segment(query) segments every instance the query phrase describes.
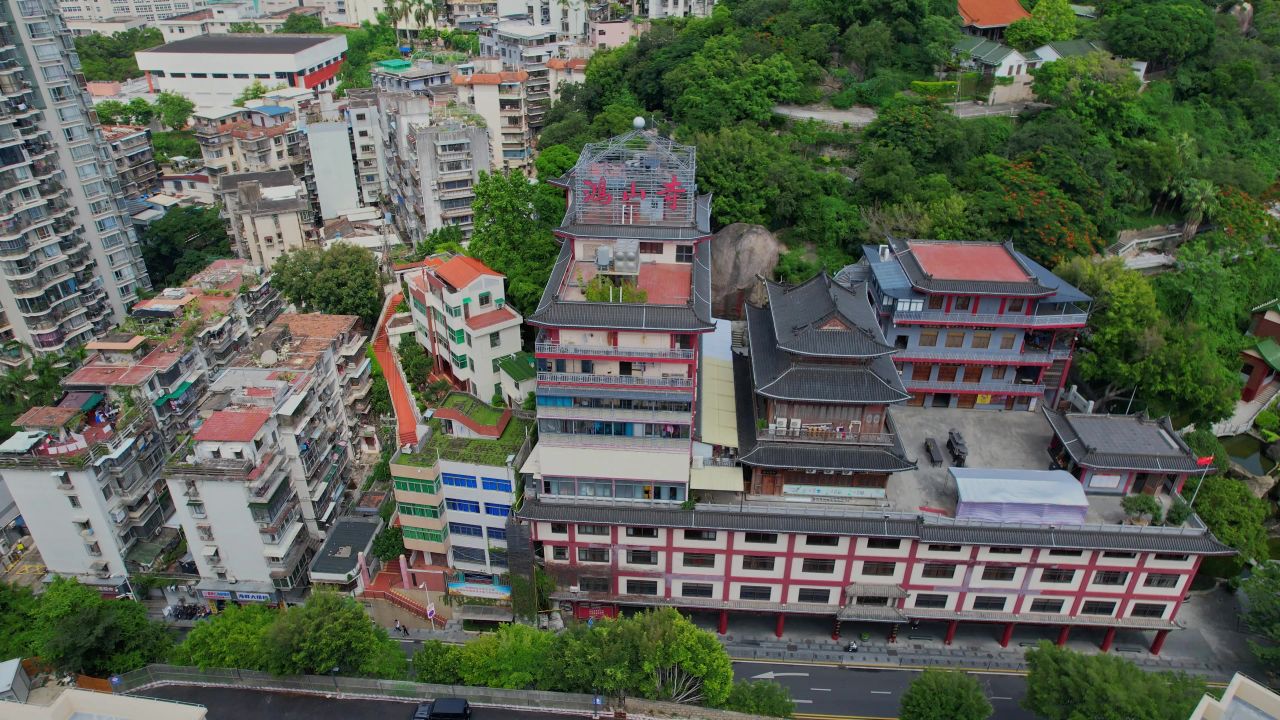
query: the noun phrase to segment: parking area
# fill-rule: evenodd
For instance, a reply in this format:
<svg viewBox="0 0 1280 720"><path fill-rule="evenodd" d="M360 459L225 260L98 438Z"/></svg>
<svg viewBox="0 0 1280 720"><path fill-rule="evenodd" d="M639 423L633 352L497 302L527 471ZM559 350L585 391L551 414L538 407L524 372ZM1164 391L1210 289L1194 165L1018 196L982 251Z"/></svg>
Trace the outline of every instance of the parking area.
<svg viewBox="0 0 1280 720"><path fill-rule="evenodd" d="M888 500L894 510L915 511L927 508L950 511L956 506L956 490L946 471L952 459L945 449L948 433L955 429L962 435L968 448L967 468L1006 468L1043 470L1049 467L1048 447L1053 434L1048 422L1040 411L1003 411L895 406L891 412L907 455L918 463L918 469L895 474L889 483ZM929 438L936 439L946 460L940 466L933 466L925 450L925 441Z"/></svg>

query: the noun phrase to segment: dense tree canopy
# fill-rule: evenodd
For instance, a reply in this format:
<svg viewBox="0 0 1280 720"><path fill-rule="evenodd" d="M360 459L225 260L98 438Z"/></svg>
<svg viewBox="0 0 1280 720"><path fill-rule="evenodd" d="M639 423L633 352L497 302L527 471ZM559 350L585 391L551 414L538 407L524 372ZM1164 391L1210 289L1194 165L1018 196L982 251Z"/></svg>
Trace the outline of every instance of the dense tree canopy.
<svg viewBox="0 0 1280 720"><path fill-rule="evenodd" d="M372 327L381 310L383 299L381 282L375 258L371 251L348 243L339 242L326 249L311 247L292 250L282 255L273 267L273 285L302 312L355 315L362 319L366 327Z"/></svg>
<svg viewBox="0 0 1280 720"><path fill-rule="evenodd" d="M160 30L155 27L129 29L109 36L95 33L75 38L75 48L81 62L82 71L88 81L120 81L143 76L134 56L136 52L163 44L164 40Z"/></svg>
<svg viewBox="0 0 1280 720"><path fill-rule="evenodd" d="M224 223L215 207L184 206L172 209L159 219L147 226L140 237L143 259L153 284L161 287L178 285L215 259L232 255Z"/></svg>
<svg viewBox="0 0 1280 720"><path fill-rule="evenodd" d="M474 229L468 251L474 257L507 277L507 299L516 309L527 316L534 310L548 279L558 251L550 229L561 221L560 217L547 218L537 215L537 187L520 173L482 173L475 188L474 215Z"/></svg>
<svg viewBox="0 0 1280 720"><path fill-rule="evenodd" d="M162 624L148 619L146 606L130 601L106 599L95 589L66 578L55 578L34 605L29 605L26 620L29 624L28 649L23 655L36 655L59 670L101 677L129 671L165 659L174 641Z"/></svg>
<svg viewBox="0 0 1280 720"><path fill-rule="evenodd" d="M1250 645L1255 655L1273 671L1280 666L1280 563L1264 563L1256 566L1251 575L1242 584L1242 589L1248 599L1248 610L1244 617L1244 621L1249 628L1262 642L1252 641Z"/></svg>
<svg viewBox="0 0 1280 720"><path fill-rule="evenodd" d="M1023 706L1045 720L1078 720L1082 718L1096 718L1110 720L1185 720L1205 692L1204 679L1180 673L1149 672L1116 655L1085 655L1041 641L1039 646L1026 652L1030 670Z"/></svg>
<svg viewBox="0 0 1280 720"><path fill-rule="evenodd" d="M987 720L993 712L993 707L986 697L979 682L970 674L930 669L925 671L914 680L902 696L900 720Z"/></svg>

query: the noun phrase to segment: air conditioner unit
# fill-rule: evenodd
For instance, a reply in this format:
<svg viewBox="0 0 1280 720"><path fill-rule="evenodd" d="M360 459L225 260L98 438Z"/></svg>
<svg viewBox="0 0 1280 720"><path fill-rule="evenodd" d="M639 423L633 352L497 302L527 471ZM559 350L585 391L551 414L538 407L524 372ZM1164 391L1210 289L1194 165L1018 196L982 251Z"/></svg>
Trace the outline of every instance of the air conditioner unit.
<svg viewBox="0 0 1280 720"><path fill-rule="evenodd" d="M581 592L580 585L571 585L569 589L570 593L577 594Z"/></svg>

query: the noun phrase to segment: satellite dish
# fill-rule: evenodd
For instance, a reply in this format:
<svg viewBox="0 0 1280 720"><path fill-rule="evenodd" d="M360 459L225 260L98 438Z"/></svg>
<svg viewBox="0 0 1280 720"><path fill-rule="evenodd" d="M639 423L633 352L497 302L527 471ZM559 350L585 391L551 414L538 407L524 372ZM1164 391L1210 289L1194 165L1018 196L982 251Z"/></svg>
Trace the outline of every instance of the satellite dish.
<svg viewBox="0 0 1280 720"><path fill-rule="evenodd" d="M278 355L274 350L268 349L260 355L260 362L264 365L274 365L278 360Z"/></svg>

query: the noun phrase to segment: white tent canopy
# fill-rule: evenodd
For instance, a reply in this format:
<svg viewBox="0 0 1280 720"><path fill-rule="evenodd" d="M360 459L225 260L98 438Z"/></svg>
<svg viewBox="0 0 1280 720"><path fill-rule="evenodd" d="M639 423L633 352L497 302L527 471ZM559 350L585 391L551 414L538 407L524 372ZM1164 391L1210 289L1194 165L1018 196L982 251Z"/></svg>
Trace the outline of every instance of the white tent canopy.
<svg viewBox="0 0 1280 720"><path fill-rule="evenodd" d="M1084 524L1089 506L1084 491L1079 481L1067 472L1059 470L1048 471L951 467L950 472L956 483L958 492L957 519L1012 523L1061 524Z"/></svg>

